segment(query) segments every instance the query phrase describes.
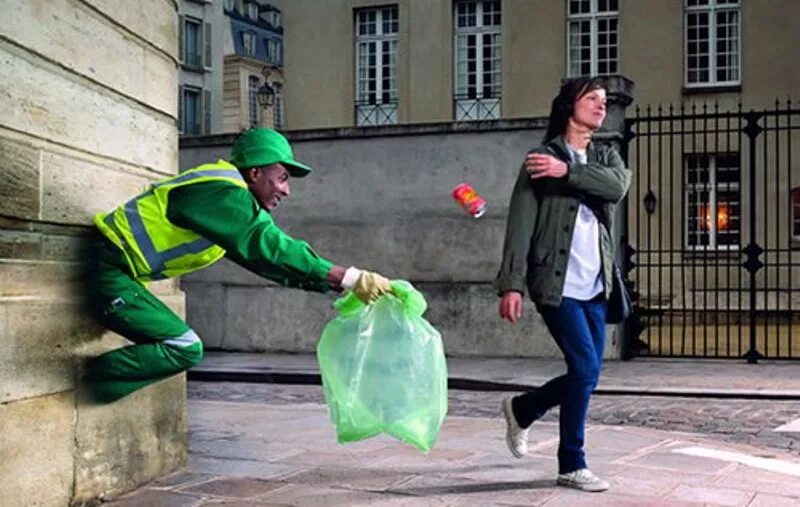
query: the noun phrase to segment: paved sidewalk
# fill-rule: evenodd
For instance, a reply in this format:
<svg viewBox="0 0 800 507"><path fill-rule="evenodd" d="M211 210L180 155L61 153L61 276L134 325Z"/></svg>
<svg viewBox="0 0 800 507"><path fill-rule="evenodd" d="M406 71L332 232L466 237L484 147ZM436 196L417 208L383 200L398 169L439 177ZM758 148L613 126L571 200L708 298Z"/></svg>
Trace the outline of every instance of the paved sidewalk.
<svg viewBox="0 0 800 507"><path fill-rule="evenodd" d="M726 397L770 397L780 399L800 399L800 369L797 362L763 361L757 364L748 364L742 360L637 359L632 361L605 361L597 392L601 394L621 393L630 394L698 395ZM316 383L319 372L315 354L236 353L210 351L199 365L190 371L190 379L233 379L268 382ZM447 358L451 388L491 390L521 390L526 387L537 387L565 371L563 360L530 358Z"/></svg>
<svg viewBox="0 0 800 507"><path fill-rule="evenodd" d="M587 453L593 470L610 481L612 489L605 493L583 493L556 487L554 482L557 424L544 422L534 424L530 454L520 461L510 456L504 443L504 421L498 418L448 416L443 426L438 444L430 454L424 455L411 447L385 436L338 446L324 405L313 403L278 405L191 400L189 407L191 426L189 469L162 479L108 504L117 507L129 506L170 507L222 505L263 507L285 505L308 506L528 506L532 505L561 506L680 506L684 505L781 506L800 505L800 461L779 453L768 453L751 447L726 444L696 435L637 428L590 425L587 434Z"/></svg>

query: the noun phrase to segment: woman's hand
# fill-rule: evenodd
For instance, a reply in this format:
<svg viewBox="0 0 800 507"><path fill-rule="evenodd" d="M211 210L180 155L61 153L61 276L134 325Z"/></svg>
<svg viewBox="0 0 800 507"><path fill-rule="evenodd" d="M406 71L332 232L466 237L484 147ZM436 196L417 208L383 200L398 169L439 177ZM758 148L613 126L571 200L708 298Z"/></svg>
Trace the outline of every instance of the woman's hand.
<svg viewBox="0 0 800 507"><path fill-rule="evenodd" d="M521 317L523 304L522 299L522 293L515 291L511 291L504 293L499 304L499 314L501 318L507 320L513 324Z"/></svg>
<svg viewBox="0 0 800 507"><path fill-rule="evenodd" d="M527 171L531 179L537 179L546 177L557 178L561 178L567 175L568 167L566 163L550 155L544 154L532 153L527 155L524 164Z"/></svg>

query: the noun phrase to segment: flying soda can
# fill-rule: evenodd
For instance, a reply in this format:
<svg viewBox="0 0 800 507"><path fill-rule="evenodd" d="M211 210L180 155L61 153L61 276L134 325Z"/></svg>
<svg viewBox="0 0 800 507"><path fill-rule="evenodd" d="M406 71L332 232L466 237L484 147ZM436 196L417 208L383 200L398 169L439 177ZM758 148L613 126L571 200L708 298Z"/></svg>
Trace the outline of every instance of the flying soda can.
<svg viewBox="0 0 800 507"><path fill-rule="evenodd" d="M470 184L465 182L458 185L452 190L452 197L474 218L479 218L486 212L486 202L484 198L480 196Z"/></svg>

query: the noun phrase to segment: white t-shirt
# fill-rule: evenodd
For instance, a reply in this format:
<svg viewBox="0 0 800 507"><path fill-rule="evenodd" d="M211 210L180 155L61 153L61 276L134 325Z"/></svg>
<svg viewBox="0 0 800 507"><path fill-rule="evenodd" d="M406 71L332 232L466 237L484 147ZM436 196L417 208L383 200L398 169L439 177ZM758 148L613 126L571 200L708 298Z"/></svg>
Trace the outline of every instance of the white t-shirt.
<svg viewBox="0 0 800 507"><path fill-rule="evenodd" d="M580 204L577 212L563 292L562 296L580 300L591 300L604 290L603 279L601 275L602 262L600 253L599 236L599 223L596 217L589 207ZM586 150L578 150L567 145L573 161L583 164L587 162Z"/></svg>

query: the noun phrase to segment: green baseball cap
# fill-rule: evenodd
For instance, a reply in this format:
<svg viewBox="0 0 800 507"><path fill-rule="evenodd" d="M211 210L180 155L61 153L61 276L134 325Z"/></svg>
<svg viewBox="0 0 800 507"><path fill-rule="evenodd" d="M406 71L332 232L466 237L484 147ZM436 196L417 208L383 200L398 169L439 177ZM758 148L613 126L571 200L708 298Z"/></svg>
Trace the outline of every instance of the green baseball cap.
<svg viewBox="0 0 800 507"><path fill-rule="evenodd" d="M280 163L285 166L290 175L294 177L303 177L310 173L312 169L308 166L294 159L291 147L287 139L281 134L273 129L263 128L251 128L239 135L232 146L230 162L239 169L243 169L264 166L276 163Z"/></svg>

